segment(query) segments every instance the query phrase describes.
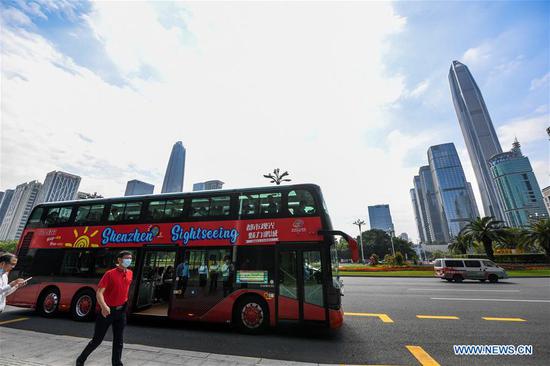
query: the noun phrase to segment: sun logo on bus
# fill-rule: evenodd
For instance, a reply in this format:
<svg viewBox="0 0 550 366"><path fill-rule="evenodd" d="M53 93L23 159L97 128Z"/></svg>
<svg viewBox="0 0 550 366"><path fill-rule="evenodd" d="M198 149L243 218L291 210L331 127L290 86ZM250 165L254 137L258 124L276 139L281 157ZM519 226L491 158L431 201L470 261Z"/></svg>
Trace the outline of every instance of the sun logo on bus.
<svg viewBox="0 0 550 366"><path fill-rule="evenodd" d="M72 243L65 243L65 247L82 248L99 247L99 244L93 243L91 242L92 238L96 236L99 231L97 230L88 235L89 226L86 226L82 234L79 234L78 230L76 229L73 230L75 241Z"/></svg>

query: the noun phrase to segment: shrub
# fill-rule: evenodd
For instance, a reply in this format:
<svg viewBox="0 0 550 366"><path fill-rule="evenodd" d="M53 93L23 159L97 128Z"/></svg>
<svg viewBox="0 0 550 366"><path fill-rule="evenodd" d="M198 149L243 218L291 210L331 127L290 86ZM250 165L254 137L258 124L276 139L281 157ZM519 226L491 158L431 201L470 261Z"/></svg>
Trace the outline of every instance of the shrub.
<svg viewBox="0 0 550 366"><path fill-rule="evenodd" d="M403 265L404 261L404 258L401 252L400 253L399 251L395 253L394 262L395 264L399 266Z"/></svg>
<svg viewBox="0 0 550 366"><path fill-rule="evenodd" d="M386 265L391 264L395 264L395 260L394 256L390 255L391 254L386 254L384 257L384 262Z"/></svg>
<svg viewBox="0 0 550 366"><path fill-rule="evenodd" d="M369 258L371 266L372 264L373 266L378 264L379 260L379 258L377 254L376 253L372 253L374 254L371 254L370 258Z"/></svg>

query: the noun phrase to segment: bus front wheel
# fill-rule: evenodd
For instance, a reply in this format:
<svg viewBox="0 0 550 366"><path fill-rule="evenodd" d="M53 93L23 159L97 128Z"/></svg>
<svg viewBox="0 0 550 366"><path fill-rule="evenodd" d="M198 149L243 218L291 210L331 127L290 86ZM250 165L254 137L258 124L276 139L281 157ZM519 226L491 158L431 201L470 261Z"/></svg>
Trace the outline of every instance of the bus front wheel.
<svg viewBox="0 0 550 366"><path fill-rule="evenodd" d="M71 306L71 314L73 319L77 321L89 321L93 319L95 313L96 303L96 296L94 292L90 289L86 289L77 293L73 299Z"/></svg>
<svg viewBox="0 0 550 366"><path fill-rule="evenodd" d="M57 312L59 306L60 298L60 294L58 289L54 287L50 287L43 291L39 298L37 306L37 310L39 314L45 317L50 317L54 316Z"/></svg>
<svg viewBox="0 0 550 366"><path fill-rule="evenodd" d="M234 319L235 324L241 332L254 334L263 332L267 327L269 320L268 307L264 300L257 296L248 296L239 300L235 308Z"/></svg>

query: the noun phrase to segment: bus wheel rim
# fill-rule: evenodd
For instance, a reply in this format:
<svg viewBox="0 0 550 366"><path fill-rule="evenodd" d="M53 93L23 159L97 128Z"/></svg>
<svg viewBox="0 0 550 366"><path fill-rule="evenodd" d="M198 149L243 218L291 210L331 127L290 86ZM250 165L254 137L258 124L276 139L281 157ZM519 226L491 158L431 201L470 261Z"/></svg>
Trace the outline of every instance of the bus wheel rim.
<svg viewBox="0 0 550 366"><path fill-rule="evenodd" d="M242 310L241 317L243 323L246 327L251 329L258 328L262 323L264 317L263 315L263 311L260 305L256 303L249 303L244 306Z"/></svg>
<svg viewBox="0 0 550 366"><path fill-rule="evenodd" d="M57 294L52 292L47 295L44 300L43 308L45 313L50 314L54 312L56 310L59 299Z"/></svg>
<svg viewBox="0 0 550 366"><path fill-rule="evenodd" d="M92 298L88 295L84 295L79 298L76 304L76 312L79 317L84 317L88 315L90 311L92 303Z"/></svg>

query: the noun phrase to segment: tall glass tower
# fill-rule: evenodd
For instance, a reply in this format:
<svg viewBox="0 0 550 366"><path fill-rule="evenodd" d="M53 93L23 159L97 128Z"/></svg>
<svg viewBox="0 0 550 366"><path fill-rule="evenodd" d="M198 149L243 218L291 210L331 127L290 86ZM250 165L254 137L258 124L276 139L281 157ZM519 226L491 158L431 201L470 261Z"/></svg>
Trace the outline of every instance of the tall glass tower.
<svg viewBox="0 0 550 366"><path fill-rule="evenodd" d="M388 232L394 232L394 227L390 213L390 209L388 204L382 204L380 205L368 206L368 210L370 225L370 229L377 229L382 230Z"/></svg>
<svg viewBox="0 0 550 366"><path fill-rule="evenodd" d="M517 227L527 226L538 219L549 217L545 207L542 194L528 158L522 154L518 140L513 143L513 148L508 152L501 153L494 156L489 160L489 164L504 214L505 221L508 226Z"/></svg>
<svg viewBox="0 0 550 366"><path fill-rule="evenodd" d="M428 150L428 158L437 198L441 220L447 227L444 233L447 241L457 236L463 227L476 217L477 213L476 205L472 198L458 154L453 143L440 144L442 145L431 146Z"/></svg>
<svg viewBox="0 0 550 366"><path fill-rule="evenodd" d="M449 242L446 234L445 236L446 231L444 222L442 222L443 217L440 211L440 207L437 199L436 190L430 168L429 166L422 166L419 170L419 175L422 195L424 200L425 213L428 224L429 237L432 244L441 244Z"/></svg>
<svg viewBox="0 0 550 366"><path fill-rule="evenodd" d="M161 193L178 192L182 192L183 190L184 173L185 165L185 159L186 151L181 141L179 141L174 144L167 167L164 179Z"/></svg>
<svg viewBox="0 0 550 366"><path fill-rule="evenodd" d="M480 190L485 216L492 216L499 220L504 218L500 208L495 187L488 166L488 160L493 156L502 152L502 150L482 95L472 75L466 66L458 61L453 61L450 68L449 75L450 88L455 109L473 167Z"/></svg>

